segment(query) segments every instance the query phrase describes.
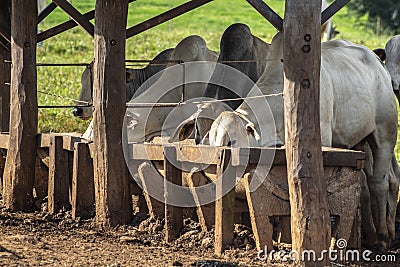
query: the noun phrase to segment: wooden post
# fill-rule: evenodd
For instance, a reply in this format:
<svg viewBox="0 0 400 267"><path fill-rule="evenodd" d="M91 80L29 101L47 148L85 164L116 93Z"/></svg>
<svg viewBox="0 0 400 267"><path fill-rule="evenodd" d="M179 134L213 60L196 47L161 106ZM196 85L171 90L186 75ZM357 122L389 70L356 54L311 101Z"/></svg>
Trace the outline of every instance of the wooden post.
<svg viewBox="0 0 400 267"><path fill-rule="evenodd" d="M94 66L94 105L95 109L93 122L94 144L95 193L96 205L96 220L98 225L105 226L112 226L130 222L132 213L131 198L129 191L128 171L125 161L122 148L122 131L125 108L125 49L128 0L115 1L111 0L97 0L95 10L95 24L94 53L95 57Z"/></svg>
<svg viewBox="0 0 400 267"><path fill-rule="evenodd" d="M50 214L53 214L63 207L69 205L69 171L68 156L68 152L63 149L63 136L51 136L50 140L49 153L49 170L48 193L48 210Z"/></svg>
<svg viewBox="0 0 400 267"><path fill-rule="evenodd" d="M236 169L231 164L231 151L228 149L223 149L221 155L221 163L217 167L217 179L219 179L216 184L216 192L215 213L215 254L220 255L227 245L232 244L233 240L234 223L235 205L235 189L234 185L236 184ZM222 192L226 191L226 188L233 188L226 195L222 195Z"/></svg>
<svg viewBox="0 0 400 267"><path fill-rule="evenodd" d="M180 167L176 166L177 162L177 155L175 147L164 147L164 165L165 177L164 181L165 211L165 240L167 243L170 242L178 236L182 230L183 226L183 207L177 207L167 204L168 198L171 198L175 196L168 194L170 193L168 182L178 185L182 186L182 171Z"/></svg>
<svg viewBox="0 0 400 267"><path fill-rule="evenodd" d="M87 143L78 142L74 144L73 170L72 179L71 201L72 207L72 218L75 219L78 217L85 219L91 218L94 214L94 208L95 204L94 195L94 180L93 165L93 161L90 156L89 148Z"/></svg>
<svg viewBox="0 0 400 267"><path fill-rule="evenodd" d="M11 108L9 148L7 154L6 166L4 173L4 183L3 194L6 207L15 210L23 210L30 209L32 205L35 163L36 159L36 138L38 122L36 81L36 45L37 23L37 5L36 0L12 0L12 21L11 29L12 39L11 48L12 46L11 57L13 63L11 73Z"/></svg>
<svg viewBox="0 0 400 267"><path fill-rule="evenodd" d="M321 49L320 31L321 13L321 1L307 0L287 0L285 9L283 57L285 77L284 87L287 169L291 209L291 217L292 247L301 255L304 250L314 250L318 258L323 249L328 249L330 240L330 220L326 187L323 169L320 128L319 102ZM324 266L328 263L325 256L325 261L316 262L312 260L303 263L307 266Z"/></svg>

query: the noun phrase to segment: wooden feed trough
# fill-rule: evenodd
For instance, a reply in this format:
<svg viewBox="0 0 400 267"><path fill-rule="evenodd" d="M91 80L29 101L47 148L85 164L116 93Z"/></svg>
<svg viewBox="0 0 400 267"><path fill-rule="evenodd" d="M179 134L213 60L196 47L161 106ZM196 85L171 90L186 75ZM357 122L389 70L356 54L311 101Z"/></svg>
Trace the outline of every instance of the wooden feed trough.
<svg viewBox="0 0 400 267"><path fill-rule="evenodd" d="M253 148L249 149L227 148L220 148L205 146L172 146L166 147L154 144L130 144L131 161L143 161L164 162L164 168L162 172L167 180L177 184L182 184L183 171L171 166L170 160L179 162L187 168L194 170L199 169L205 164L211 165L206 170L207 174L219 176L223 175L222 183L231 183L236 180L236 174L233 170L245 164L246 174L236 188L215 202L215 212L213 205L197 206L197 214L203 230L209 229L214 221L215 229L215 253L220 254L224 248L232 243L235 217L235 193L242 193L239 188L244 188L257 249L263 249L265 245L272 249L273 226L268 219L274 216L290 216L290 210L286 170L285 150L281 148L274 149L275 155L271 171L260 187L253 192L249 191L250 172L256 164L264 161L260 158L261 150L273 150L268 148ZM323 153L324 167L331 215L336 217L336 224L333 230L333 236L349 240L352 232L354 236L351 246L360 247L360 232L359 213L362 172L365 156L363 152L340 149L324 148ZM165 205L166 241L176 238L182 227L182 208ZM152 175L151 171L146 173L143 168L139 171L149 209L152 214L164 214L163 206L157 201L151 198L146 191L146 175ZM188 186L197 186L191 181L192 173L184 175L189 181ZM290 232L288 225L280 227ZM193 196L196 200L196 191L192 189ZM216 192L221 184L216 183ZM164 189L167 196L169 191ZM228 173L223 171L230 169Z"/></svg>

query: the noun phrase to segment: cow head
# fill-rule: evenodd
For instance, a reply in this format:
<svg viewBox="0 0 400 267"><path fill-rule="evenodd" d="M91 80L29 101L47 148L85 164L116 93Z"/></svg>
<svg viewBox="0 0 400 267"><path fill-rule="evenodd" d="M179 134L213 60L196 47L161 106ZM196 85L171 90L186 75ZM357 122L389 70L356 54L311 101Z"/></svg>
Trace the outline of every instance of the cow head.
<svg viewBox="0 0 400 267"><path fill-rule="evenodd" d="M74 116L85 120L93 117L93 110L92 106L93 102L93 62L91 62L84 71L81 78L81 90L76 106L72 111ZM127 89L133 87L137 88L138 86L135 87L135 81L138 80L136 71L132 69L126 69L126 83ZM135 92L133 91L132 95ZM127 94L131 92L127 92Z"/></svg>
<svg viewBox="0 0 400 267"><path fill-rule="evenodd" d="M225 111L230 110L229 106L222 103L214 102L210 103L198 104L198 110L191 116L178 125L174 133L170 136L169 142L173 142L182 141L194 136L197 144L202 143L210 129L212 124L219 114Z"/></svg>

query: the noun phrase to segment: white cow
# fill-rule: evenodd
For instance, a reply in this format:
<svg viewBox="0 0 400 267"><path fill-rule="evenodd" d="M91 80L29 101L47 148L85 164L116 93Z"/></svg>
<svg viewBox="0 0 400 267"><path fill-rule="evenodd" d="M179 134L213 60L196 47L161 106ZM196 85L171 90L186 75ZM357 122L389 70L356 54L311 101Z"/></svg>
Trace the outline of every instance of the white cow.
<svg viewBox="0 0 400 267"><path fill-rule="evenodd" d="M365 140L371 148L373 159L369 158L369 162L373 162L371 174L367 178L371 204L369 208L364 206L364 210L371 209L374 225L373 232L366 233L376 245L386 247L393 235L393 225L388 225L387 216L394 218L393 214L387 214L387 204L398 201L388 198L393 198L393 194L389 194L389 182L396 183L398 188L398 176L389 181L389 167L399 168L396 162L392 167L393 152L397 136L397 109L391 86L389 74L375 54L365 47L353 44L346 41L331 41L322 45L321 73L320 112L322 145L335 147L352 148ZM269 97L247 100L234 112L223 112L212 125L209 135L210 144L216 146L223 146L233 142L237 146L272 146L284 144L284 106L282 97ZM279 60L283 55L283 38L279 33L271 43L271 54L275 60L269 61L264 73L257 84L263 94L282 93L284 77L283 70L283 63ZM257 90L251 90L248 96L253 96L258 94ZM270 117L266 111L267 102L272 112Z"/></svg>
<svg viewBox="0 0 400 267"><path fill-rule="evenodd" d="M205 75L209 78L212 73L214 65L210 64L199 65L194 74L191 66L187 66L186 73L184 73L183 66L176 63L170 63L163 73L154 76L147 80L135 94L129 103L131 105L138 103L178 103L181 99L182 86L168 88L171 83L183 81L183 75L196 74L200 76ZM164 122L173 109L172 107L150 108L141 108L129 107L127 111L128 117L128 135L129 141L136 142L150 141L154 137L159 136L163 133L170 135L176 128L180 121L174 120L167 120L171 124L163 126ZM218 55L219 54L208 49L203 38L194 35L184 39L174 48L170 60L175 61L191 62L206 61L216 62ZM207 84L194 83L185 85L185 100L203 95ZM92 140L92 125L90 125L83 136L85 139ZM186 118L194 112L191 105ZM180 111L185 113L185 107Z"/></svg>

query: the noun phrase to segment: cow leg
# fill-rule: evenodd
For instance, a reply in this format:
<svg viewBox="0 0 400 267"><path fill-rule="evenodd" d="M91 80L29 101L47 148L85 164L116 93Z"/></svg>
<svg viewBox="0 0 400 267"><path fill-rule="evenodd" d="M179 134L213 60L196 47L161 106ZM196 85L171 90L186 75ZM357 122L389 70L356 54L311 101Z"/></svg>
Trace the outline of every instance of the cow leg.
<svg viewBox="0 0 400 267"><path fill-rule="evenodd" d="M387 217L389 236L390 240L394 239L395 233L395 227L396 211L398 200L399 193L400 175L400 169L395 156L393 153L390 169L389 176L389 190L388 209L388 213Z"/></svg>
<svg viewBox="0 0 400 267"><path fill-rule="evenodd" d="M370 191L371 201L371 208L375 226L377 231L377 244L378 248L387 248L388 242L389 241L387 219L387 210L389 186L389 168L392 158L393 145L383 139L383 143L369 143L372 150L373 158L373 175L368 177L368 186ZM380 139L375 138L375 140L382 140Z"/></svg>

